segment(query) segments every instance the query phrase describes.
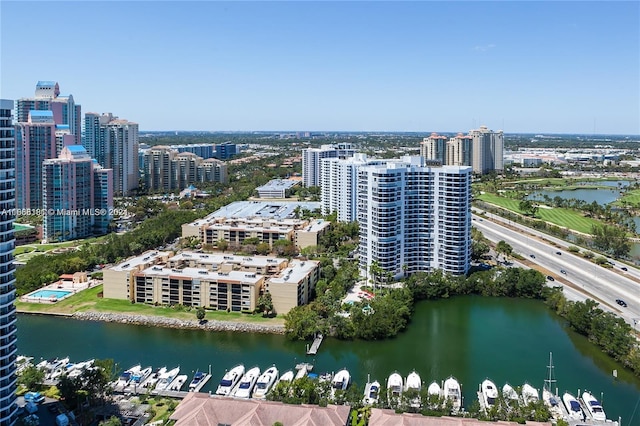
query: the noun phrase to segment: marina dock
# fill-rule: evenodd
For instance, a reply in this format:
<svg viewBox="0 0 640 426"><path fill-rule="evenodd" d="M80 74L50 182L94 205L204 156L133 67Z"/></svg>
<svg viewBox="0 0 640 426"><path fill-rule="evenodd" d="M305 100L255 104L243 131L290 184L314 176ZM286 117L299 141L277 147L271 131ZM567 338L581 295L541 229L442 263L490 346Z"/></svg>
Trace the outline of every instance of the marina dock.
<svg viewBox="0 0 640 426"><path fill-rule="evenodd" d="M306 354L309 355L316 355L317 352L323 340L323 335L320 333L318 333L315 338L310 348L307 344L307 349Z"/></svg>

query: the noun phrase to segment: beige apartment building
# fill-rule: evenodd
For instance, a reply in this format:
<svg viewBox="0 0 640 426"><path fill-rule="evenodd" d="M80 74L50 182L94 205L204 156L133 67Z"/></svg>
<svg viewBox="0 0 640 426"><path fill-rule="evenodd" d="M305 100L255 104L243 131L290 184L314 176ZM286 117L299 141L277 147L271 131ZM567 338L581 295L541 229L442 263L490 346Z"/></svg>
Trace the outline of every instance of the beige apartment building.
<svg viewBox="0 0 640 426"><path fill-rule="evenodd" d="M258 297L265 291L271 293L275 311L280 314L287 313L291 308L308 303L311 294L319 278L319 262L294 260L262 256L239 256L216 253L183 252L175 255L169 252L148 252L139 256L128 259L120 264L104 270L104 298L127 299L137 303L165 305L182 305L234 312L253 312L256 308Z"/></svg>

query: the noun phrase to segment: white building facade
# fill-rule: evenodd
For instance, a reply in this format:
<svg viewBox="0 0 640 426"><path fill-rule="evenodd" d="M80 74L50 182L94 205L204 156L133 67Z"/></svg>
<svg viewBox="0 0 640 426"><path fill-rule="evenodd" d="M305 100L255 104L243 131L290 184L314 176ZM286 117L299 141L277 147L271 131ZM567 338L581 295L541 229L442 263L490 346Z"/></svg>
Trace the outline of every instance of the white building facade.
<svg viewBox="0 0 640 426"><path fill-rule="evenodd" d="M438 269L454 274L463 274L468 271L471 257L471 186L472 168L464 166L427 166L422 157L404 157L399 160L390 160L386 164L360 167L358 173L358 219L360 226L360 243L359 250L361 275L373 280L372 266L378 266L378 273L386 277L397 279L418 272L426 272Z"/></svg>
<svg viewBox="0 0 640 426"><path fill-rule="evenodd" d="M358 168L366 165L385 164L388 160L370 159L364 154L357 153L352 157L344 159L336 158L321 159L321 181L320 179L321 192L322 214L327 215L337 211L337 220L341 222L351 222L357 220L357 204Z"/></svg>
<svg viewBox="0 0 640 426"><path fill-rule="evenodd" d="M13 263L14 237L13 227L15 202L15 171L14 164L15 146L14 129L12 125L12 119L13 101L0 99L0 211L0 276L0 425L12 425L16 423L18 407L16 401L16 388L17 380L15 363L17 350L16 309L14 304L15 296L15 279L14 275L15 267Z"/></svg>
<svg viewBox="0 0 640 426"><path fill-rule="evenodd" d="M345 143L330 145L323 145L319 148L310 148L302 150L302 170L303 184L305 187L320 186L320 180L321 160L325 158L346 158L351 157L355 154L355 150L353 149L351 144Z"/></svg>

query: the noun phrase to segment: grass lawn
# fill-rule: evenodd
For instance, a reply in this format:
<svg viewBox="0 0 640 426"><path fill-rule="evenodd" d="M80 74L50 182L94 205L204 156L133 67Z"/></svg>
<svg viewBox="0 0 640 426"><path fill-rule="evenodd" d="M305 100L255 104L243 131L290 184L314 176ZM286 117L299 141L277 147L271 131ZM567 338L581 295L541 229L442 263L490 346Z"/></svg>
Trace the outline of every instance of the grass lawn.
<svg viewBox="0 0 640 426"><path fill-rule="evenodd" d="M537 218L550 223L583 233L591 234L593 224L601 224L599 221L583 216L579 213L569 209L557 208L539 208L535 218ZM523 213L519 208L520 201L498 196L493 194L486 193L476 196L477 199L494 204L517 213Z"/></svg>
<svg viewBox="0 0 640 426"><path fill-rule="evenodd" d="M627 192L618 200L613 203L614 205L619 206L624 206L623 201L630 205L636 207L640 206L640 190L632 190Z"/></svg>
<svg viewBox="0 0 640 426"><path fill-rule="evenodd" d="M145 304L133 304L127 300L98 298L98 293L102 292L102 284L80 292L54 304L28 303L16 300L15 305L20 312L38 312L68 314L76 312L92 311L116 313L135 314L153 316L162 316L185 320L196 320L196 310L182 310L161 306L157 307ZM280 316L273 318L266 318L259 314L229 313L222 311L211 311L207 310L205 319L212 320L254 323L263 323L267 325L279 325L284 324L284 319Z"/></svg>

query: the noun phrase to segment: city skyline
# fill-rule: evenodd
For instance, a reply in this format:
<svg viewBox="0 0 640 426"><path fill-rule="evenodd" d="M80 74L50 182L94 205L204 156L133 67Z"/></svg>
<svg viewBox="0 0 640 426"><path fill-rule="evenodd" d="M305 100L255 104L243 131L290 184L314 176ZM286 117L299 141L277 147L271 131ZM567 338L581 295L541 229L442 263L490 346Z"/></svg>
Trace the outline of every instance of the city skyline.
<svg viewBox="0 0 640 426"><path fill-rule="evenodd" d="M111 112L139 124L141 131L276 131L280 130L414 132L465 132L483 125L510 133L640 134L640 4L634 2L190 2L4 2L0 5L1 39L1 98L16 99L31 96L33 85L39 80L59 81L64 94L72 94L84 112ZM24 66L26 54L39 66Z"/></svg>

